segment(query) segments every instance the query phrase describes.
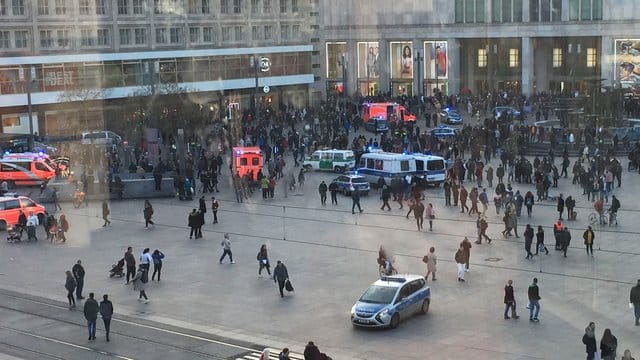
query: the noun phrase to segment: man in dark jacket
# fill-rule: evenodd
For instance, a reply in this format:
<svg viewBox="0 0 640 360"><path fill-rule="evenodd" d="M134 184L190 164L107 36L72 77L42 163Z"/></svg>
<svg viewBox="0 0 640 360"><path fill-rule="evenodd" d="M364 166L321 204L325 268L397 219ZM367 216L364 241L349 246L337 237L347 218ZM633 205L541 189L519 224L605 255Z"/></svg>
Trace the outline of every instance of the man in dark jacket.
<svg viewBox="0 0 640 360"><path fill-rule="evenodd" d="M80 300L85 298L82 295L82 293L84 282L85 271L81 264L81 260L78 260L76 264L72 267L72 273L76 281L76 298Z"/></svg>
<svg viewBox="0 0 640 360"><path fill-rule="evenodd" d="M505 310L504 311L504 319L511 319L508 315L509 308L511 309L512 319L517 319L520 317L516 313L516 303L514 295L513 282L512 280L508 280L508 282L504 289L505 294L504 297Z"/></svg>
<svg viewBox="0 0 640 360"><path fill-rule="evenodd" d="M126 253L125 251L124 257L127 269L126 278L126 284L129 284L130 276L132 277L135 276L136 270L136 266L135 257L133 256L133 252L132 247L128 247Z"/></svg>
<svg viewBox="0 0 640 360"><path fill-rule="evenodd" d="M388 211L392 211L391 210L389 203L389 199L391 198L391 190L387 185L383 185L381 197L383 203L380 209L382 210L386 207Z"/></svg>
<svg viewBox="0 0 640 360"><path fill-rule="evenodd" d="M358 189L354 189L351 193L352 203L352 214L355 214L355 207L357 206L360 213L364 212L363 211L360 205L360 196L359 191Z"/></svg>
<svg viewBox="0 0 640 360"><path fill-rule="evenodd" d="M322 181L318 188L319 193L320 195L321 205L326 205L326 201L327 197L326 195L328 188L325 182L323 181Z"/></svg>
<svg viewBox="0 0 640 360"><path fill-rule="evenodd" d="M313 341L309 341L307 345L305 346L304 355L304 359L307 360L330 360L330 358L325 354L320 352L318 348L314 343Z"/></svg>
<svg viewBox="0 0 640 360"><path fill-rule="evenodd" d="M334 204L336 205L338 204L337 199L337 195L338 187L336 183L335 182L331 182L328 188L329 192L330 190L332 205Z"/></svg>
<svg viewBox="0 0 640 360"><path fill-rule="evenodd" d="M563 231L560 234L560 243L562 251L563 251L564 257L567 257L566 253L570 243L571 239L571 235L567 227L564 227Z"/></svg>
<svg viewBox="0 0 640 360"><path fill-rule="evenodd" d="M113 313L113 306L112 302L108 299L108 295L104 293L103 297L103 301L100 302L99 306L99 310L103 320L106 334L106 341L109 342L110 323Z"/></svg>
<svg viewBox="0 0 640 360"><path fill-rule="evenodd" d="M640 279L638 279L637 284L636 286L632 287L631 291L630 292L630 304L633 304L635 315L635 325L640 327Z"/></svg>
<svg viewBox="0 0 640 360"><path fill-rule="evenodd" d="M530 224L526 224L526 229L524 232L525 243L526 259L533 259L533 255L531 251L531 248L532 244L534 235L534 231Z"/></svg>
<svg viewBox="0 0 640 360"><path fill-rule="evenodd" d="M274 270L273 275L274 282L278 283L279 290L281 297L284 297L283 289L284 289L286 281L287 281L289 277L287 269L285 265L279 260L278 260L276 266Z"/></svg>
<svg viewBox="0 0 640 360"><path fill-rule="evenodd" d="M541 298L539 295L538 279L534 277L533 282L528 289L528 295L530 314L530 321L535 322L539 322L538 316L540 309L539 301Z"/></svg>
<svg viewBox="0 0 640 360"><path fill-rule="evenodd" d="M198 213L196 209L192 209L192 211L188 216L188 225L190 228L190 232L189 237L191 240L195 233L196 239L198 236L197 231L198 217Z"/></svg>
<svg viewBox="0 0 640 360"><path fill-rule="evenodd" d="M88 340L95 340L96 327L97 315L100 309L98 304L94 298L94 293L89 293L89 299L87 299L84 305L84 315L87 321L89 336Z"/></svg>
<svg viewBox="0 0 640 360"><path fill-rule="evenodd" d="M591 321L585 329L585 334L583 335L582 342L586 345L587 360L593 360L597 351L597 344L595 336L595 323Z"/></svg>

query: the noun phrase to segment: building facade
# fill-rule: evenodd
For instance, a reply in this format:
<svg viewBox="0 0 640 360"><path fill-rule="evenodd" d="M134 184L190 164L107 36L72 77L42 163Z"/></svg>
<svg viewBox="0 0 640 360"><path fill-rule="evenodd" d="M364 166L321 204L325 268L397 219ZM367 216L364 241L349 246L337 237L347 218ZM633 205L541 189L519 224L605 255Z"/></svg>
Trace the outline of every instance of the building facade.
<svg viewBox="0 0 640 360"><path fill-rule="evenodd" d="M229 107L247 109L260 102L303 105L309 100L309 86L314 80L311 65L312 47L309 43L311 25L317 20L316 3L308 0L0 0L0 112L4 129L15 128L26 121L29 96L35 124L42 134L56 135L104 127L105 121L118 121L123 115L119 109L132 98L140 96L182 94L215 117Z"/></svg>
<svg viewBox="0 0 640 360"><path fill-rule="evenodd" d="M399 0L394 1L372 0L326 0L321 3L317 50L322 58L319 74L325 94L346 88L347 93L373 94L378 92L413 95L432 94L435 88L449 94L468 91L475 93L494 90L508 90L530 94L543 91L587 93L605 87L636 87L640 74L640 28L636 25L640 15L640 3L633 0L425 0L421 1Z"/></svg>

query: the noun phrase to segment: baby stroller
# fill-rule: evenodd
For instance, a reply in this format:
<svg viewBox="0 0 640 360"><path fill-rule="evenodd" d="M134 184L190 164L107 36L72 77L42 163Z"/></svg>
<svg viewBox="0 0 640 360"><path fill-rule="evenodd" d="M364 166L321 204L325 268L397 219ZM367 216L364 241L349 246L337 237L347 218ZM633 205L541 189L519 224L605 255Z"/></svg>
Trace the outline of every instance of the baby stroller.
<svg viewBox="0 0 640 360"><path fill-rule="evenodd" d="M7 227L7 241L10 243L14 243L21 242L22 238L23 228L17 225L13 226L11 226Z"/></svg>
<svg viewBox="0 0 640 360"><path fill-rule="evenodd" d="M117 262L117 264L113 264L111 269L109 272L110 279L111 278L117 275L117 276L122 277L124 276L124 268L125 262L124 257Z"/></svg>

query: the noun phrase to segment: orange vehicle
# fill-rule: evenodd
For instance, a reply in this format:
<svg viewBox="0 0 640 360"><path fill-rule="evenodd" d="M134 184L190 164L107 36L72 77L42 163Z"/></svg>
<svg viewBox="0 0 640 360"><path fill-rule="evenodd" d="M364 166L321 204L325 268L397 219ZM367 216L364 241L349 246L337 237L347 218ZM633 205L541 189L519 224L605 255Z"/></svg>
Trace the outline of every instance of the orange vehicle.
<svg viewBox="0 0 640 360"><path fill-rule="evenodd" d="M397 123L402 120L406 124L414 124L416 120L416 116L412 114L402 105L395 103L388 102L384 103L363 103L363 120L365 124L371 119L379 119L386 120L390 123Z"/></svg>
<svg viewBox="0 0 640 360"><path fill-rule="evenodd" d="M17 185L39 185L47 182L56 175L54 169L50 167L44 159L35 159L31 157L25 157L23 158L17 157L5 158L0 159L0 182L6 181L10 187L14 187Z"/></svg>
<svg viewBox="0 0 640 360"><path fill-rule="evenodd" d="M18 222L18 218L21 211L28 217L31 212L36 215L41 223L45 216L45 208L28 197L22 196L0 196L0 229L5 229L9 226L15 226Z"/></svg>
<svg viewBox="0 0 640 360"><path fill-rule="evenodd" d="M263 167L263 161L262 152L259 147L233 147L233 173L238 173L242 177L248 173L252 173L252 179L256 182L258 173Z"/></svg>

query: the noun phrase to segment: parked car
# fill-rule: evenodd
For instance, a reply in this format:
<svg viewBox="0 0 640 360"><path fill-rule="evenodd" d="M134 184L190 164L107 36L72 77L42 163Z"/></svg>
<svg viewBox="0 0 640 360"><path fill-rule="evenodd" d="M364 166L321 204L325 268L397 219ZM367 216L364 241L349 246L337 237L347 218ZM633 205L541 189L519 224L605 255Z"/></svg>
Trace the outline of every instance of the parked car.
<svg viewBox="0 0 640 360"><path fill-rule="evenodd" d="M111 131L106 130L104 131L95 131L83 132L81 140L83 144L106 145L118 145L123 142L123 138L119 135Z"/></svg>
<svg viewBox="0 0 640 360"><path fill-rule="evenodd" d="M307 170L323 170L334 171L338 173L342 173L347 170L353 168L355 165L355 156L352 150L343 150L330 149L326 150L316 150L311 156L306 157L302 165Z"/></svg>
<svg viewBox="0 0 640 360"><path fill-rule="evenodd" d="M430 290L423 276L419 275L404 274L400 275L385 276L371 284L351 309L351 321L354 326L363 327L386 327L395 328L403 320L417 313L427 314L430 304Z"/></svg>
<svg viewBox="0 0 640 360"><path fill-rule="evenodd" d="M388 132L389 128L389 126L388 121L384 119L374 118L370 118L365 124L365 130L376 133L384 133Z"/></svg>
<svg viewBox="0 0 640 360"><path fill-rule="evenodd" d="M444 121L444 122L448 124L454 125L458 125L463 123L463 121L462 117L457 110L448 109L446 109L442 112L447 115Z"/></svg>
<svg viewBox="0 0 640 360"><path fill-rule="evenodd" d="M495 117L496 120L500 119L500 118L504 112L505 113L511 117L513 119L518 119L521 115L520 111L512 107L504 106L498 106L494 109L493 113Z"/></svg>
<svg viewBox="0 0 640 360"><path fill-rule="evenodd" d="M46 154L52 155L57 154L58 150L56 147L49 145L36 141L33 142L33 149L30 149L28 145L28 139L24 138L20 139L9 140L1 144L3 154L4 153L24 153L29 152L38 153L42 152Z"/></svg>
<svg viewBox="0 0 640 360"><path fill-rule="evenodd" d="M452 137L458 135L458 129L453 128L443 125L438 126L440 127L435 128L430 131L430 134L438 138L443 138Z"/></svg>
<svg viewBox="0 0 640 360"><path fill-rule="evenodd" d="M359 175L354 173L348 173L335 178L332 182L338 186L338 191L342 193L346 196L350 195L356 188L359 191L360 195L367 195L370 190L370 185L364 176Z"/></svg>

